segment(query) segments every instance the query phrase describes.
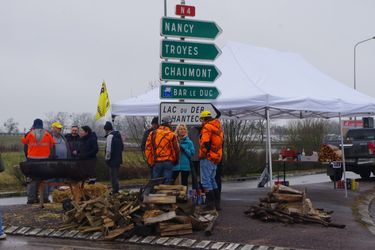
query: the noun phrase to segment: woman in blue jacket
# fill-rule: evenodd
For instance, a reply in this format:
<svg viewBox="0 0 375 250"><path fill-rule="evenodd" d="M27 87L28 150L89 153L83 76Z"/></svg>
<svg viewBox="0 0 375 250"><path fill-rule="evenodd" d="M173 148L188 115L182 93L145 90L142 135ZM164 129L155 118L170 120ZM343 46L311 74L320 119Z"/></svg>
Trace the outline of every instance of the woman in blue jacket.
<svg viewBox="0 0 375 250"><path fill-rule="evenodd" d="M188 186L188 178L190 171L190 159L195 153L193 142L189 139L188 134L187 128L185 124L178 124L175 132L177 136L179 143L180 149L179 162L173 169L173 177L175 181L176 179L181 172L181 184L185 186Z"/></svg>

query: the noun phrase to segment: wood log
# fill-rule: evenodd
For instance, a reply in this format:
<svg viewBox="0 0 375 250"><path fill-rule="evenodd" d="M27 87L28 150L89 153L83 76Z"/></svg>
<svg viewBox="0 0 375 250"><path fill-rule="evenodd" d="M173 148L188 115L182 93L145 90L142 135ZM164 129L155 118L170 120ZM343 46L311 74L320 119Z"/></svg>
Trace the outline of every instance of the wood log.
<svg viewBox="0 0 375 250"><path fill-rule="evenodd" d="M177 216L173 219L176 221L182 224L185 224L192 223L192 219L188 216L183 216L179 215L181 216Z"/></svg>
<svg viewBox="0 0 375 250"><path fill-rule="evenodd" d="M124 233L129 231L133 229L134 227L134 225L132 224L129 225L125 227L122 227L108 232L108 235L103 238L106 240L112 240L116 238Z"/></svg>
<svg viewBox="0 0 375 250"><path fill-rule="evenodd" d="M184 190L184 187L186 186L180 185L167 185L161 184L157 186L154 186L154 189L157 190L180 190L178 191Z"/></svg>
<svg viewBox="0 0 375 250"><path fill-rule="evenodd" d="M192 229L188 229L186 230L172 231L162 232L159 234L163 237L168 236L175 236L188 235L193 233Z"/></svg>
<svg viewBox="0 0 375 250"><path fill-rule="evenodd" d="M90 227L81 231L83 233L87 233L91 232L100 231L102 230L102 226L98 226L96 227Z"/></svg>
<svg viewBox="0 0 375 250"><path fill-rule="evenodd" d="M176 236L181 235L192 234L192 225L191 223L183 224L165 223L160 223L159 226L160 235L163 236Z"/></svg>
<svg viewBox="0 0 375 250"><path fill-rule="evenodd" d="M143 203L147 204L151 203L154 204L172 204L176 203L176 196L170 196L158 197L144 196Z"/></svg>
<svg viewBox="0 0 375 250"><path fill-rule="evenodd" d="M157 193L155 194L150 194L147 196L152 197L163 197L168 195L165 193Z"/></svg>
<svg viewBox="0 0 375 250"><path fill-rule="evenodd" d="M194 230L203 230L205 228L205 224L203 223L194 216L189 216L190 220L191 218L191 223Z"/></svg>
<svg viewBox="0 0 375 250"><path fill-rule="evenodd" d="M302 201L302 195L292 194L273 193L273 195L278 201L293 202Z"/></svg>
<svg viewBox="0 0 375 250"><path fill-rule="evenodd" d="M115 226L115 224L112 220L111 222L108 222L104 224L103 225L104 228L110 228Z"/></svg>
<svg viewBox="0 0 375 250"><path fill-rule="evenodd" d="M218 217L217 215L208 225L205 230L205 232L204 230L206 236L210 236L212 235L215 223Z"/></svg>
<svg viewBox="0 0 375 250"><path fill-rule="evenodd" d="M175 211L171 211L171 212L164 213L155 217L148 218L144 218L144 224L147 225L161 222L166 221L167 221L176 217L176 215Z"/></svg>
<svg viewBox="0 0 375 250"><path fill-rule="evenodd" d="M163 214L163 211L162 211L158 209L154 209L150 210L146 210L143 216L143 219L156 217L157 216Z"/></svg>
<svg viewBox="0 0 375 250"><path fill-rule="evenodd" d="M192 224L190 223L183 224L167 223L160 223L159 226L160 232L177 231L181 230L185 230L192 229Z"/></svg>
<svg viewBox="0 0 375 250"><path fill-rule="evenodd" d="M282 185L276 185L274 186L278 189L275 189L280 193L293 194L302 195L303 193L303 192L286 186Z"/></svg>
<svg viewBox="0 0 375 250"><path fill-rule="evenodd" d="M158 189L157 194L164 194L169 196L178 195L179 191L171 190L159 190Z"/></svg>

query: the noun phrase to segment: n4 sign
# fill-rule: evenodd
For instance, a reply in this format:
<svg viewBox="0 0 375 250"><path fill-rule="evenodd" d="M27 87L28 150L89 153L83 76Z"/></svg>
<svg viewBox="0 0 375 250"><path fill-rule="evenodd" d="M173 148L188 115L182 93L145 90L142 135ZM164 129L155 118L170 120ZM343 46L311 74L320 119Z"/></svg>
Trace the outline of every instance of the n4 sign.
<svg viewBox="0 0 375 250"><path fill-rule="evenodd" d="M176 5L176 15L183 16L187 16L194 17L195 15L195 6L181 5Z"/></svg>

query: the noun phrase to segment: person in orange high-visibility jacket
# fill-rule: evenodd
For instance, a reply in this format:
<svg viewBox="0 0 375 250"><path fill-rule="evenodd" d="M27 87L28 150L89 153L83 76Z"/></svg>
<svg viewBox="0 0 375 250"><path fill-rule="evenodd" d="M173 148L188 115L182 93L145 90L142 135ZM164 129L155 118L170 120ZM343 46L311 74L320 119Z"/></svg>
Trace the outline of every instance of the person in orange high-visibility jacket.
<svg viewBox="0 0 375 250"><path fill-rule="evenodd" d="M43 129L43 124L42 120L38 119L36 119L33 125L33 129L24 137L21 140L23 144L27 145L27 159L46 159L50 157L51 151L55 142L52 136L48 131Z"/></svg>
<svg viewBox="0 0 375 250"><path fill-rule="evenodd" d="M26 134L21 140L23 144L27 145L27 160L35 160L48 159L51 154L51 150L55 142L51 134L47 131L43 129L43 121L40 119L35 119L31 131ZM28 199L27 204L38 203L38 189L40 180L36 179L32 179L28 184L27 189L27 193ZM43 198L46 202L48 199L48 194L49 193L45 192Z"/></svg>
<svg viewBox="0 0 375 250"><path fill-rule="evenodd" d="M171 129L171 125L172 119L169 117L164 117L161 122L161 125L155 130L150 133L147 139L145 152L147 160L148 165L153 167L152 176L153 179L163 177L165 178L164 183L168 184L172 184L173 180L172 174L174 165L178 164L179 158L179 153L180 151L176 135Z"/></svg>
<svg viewBox="0 0 375 250"><path fill-rule="evenodd" d="M199 155L200 161L201 183L205 193L206 193L206 199L207 203L206 208L207 210L211 210L215 209L220 210L220 193L217 184L215 180L217 165L221 161L223 152L223 141L224 135L223 130L219 118L221 113L217 110L218 115L214 119L212 116L210 111L205 110L200 113L200 118L202 122L202 127L201 131L199 145L200 143Z"/></svg>

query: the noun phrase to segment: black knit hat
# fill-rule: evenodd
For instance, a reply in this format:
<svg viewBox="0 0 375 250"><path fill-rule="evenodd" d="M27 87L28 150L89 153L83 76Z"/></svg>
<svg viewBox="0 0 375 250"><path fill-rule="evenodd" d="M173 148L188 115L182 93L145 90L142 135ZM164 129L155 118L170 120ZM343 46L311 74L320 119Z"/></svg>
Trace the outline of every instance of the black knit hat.
<svg viewBox="0 0 375 250"><path fill-rule="evenodd" d="M104 130L109 131L113 130L113 127L111 122L107 121L104 126Z"/></svg>
<svg viewBox="0 0 375 250"><path fill-rule="evenodd" d="M35 129L43 129L43 121L40 119L35 119L33 123L33 126L31 126Z"/></svg>
<svg viewBox="0 0 375 250"><path fill-rule="evenodd" d="M155 125L153 124L158 125L158 117L154 117L151 122L152 125Z"/></svg>

